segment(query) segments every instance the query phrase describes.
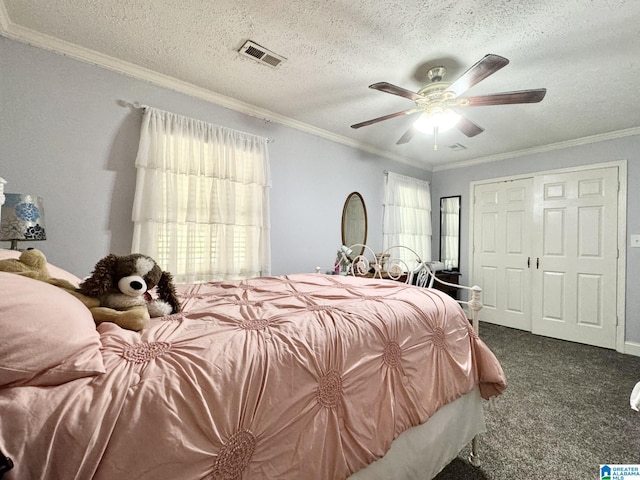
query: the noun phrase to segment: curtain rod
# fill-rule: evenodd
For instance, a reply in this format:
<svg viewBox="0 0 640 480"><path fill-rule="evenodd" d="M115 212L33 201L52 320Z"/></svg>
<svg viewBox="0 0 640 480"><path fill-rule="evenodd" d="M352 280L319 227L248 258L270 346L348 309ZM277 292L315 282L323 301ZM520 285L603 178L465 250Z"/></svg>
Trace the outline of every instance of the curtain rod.
<svg viewBox="0 0 640 480"><path fill-rule="evenodd" d="M384 170L383 173L388 176L390 174L391 174L397 177L406 179L408 180L422 182L427 184L430 185L430 182L416 177L413 177L392 172L388 170Z"/></svg>
<svg viewBox="0 0 640 480"><path fill-rule="evenodd" d="M149 106L136 101L132 102L124 101L126 100L122 100L118 102L121 106L122 106L130 108L139 109L144 109L142 110L149 108Z"/></svg>
<svg viewBox="0 0 640 480"><path fill-rule="evenodd" d="M144 110L151 108L149 105L143 104L137 101L131 102L126 101L122 99L119 103L123 106L125 107ZM266 137L262 137L266 139L267 143L274 143L275 141L276 140ZM252 135L258 136L259 135L251 134Z"/></svg>

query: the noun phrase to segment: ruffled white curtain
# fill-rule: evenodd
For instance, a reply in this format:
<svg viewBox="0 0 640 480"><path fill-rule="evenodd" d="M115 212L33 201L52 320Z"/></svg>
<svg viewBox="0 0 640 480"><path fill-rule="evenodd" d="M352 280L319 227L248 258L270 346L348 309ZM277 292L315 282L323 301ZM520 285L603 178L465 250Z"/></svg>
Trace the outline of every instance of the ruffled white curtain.
<svg viewBox="0 0 640 480"><path fill-rule="evenodd" d="M137 175L133 212L134 230L132 251L149 255L174 276L176 283L186 283L246 278L269 275L271 267L269 202L270 172L266 139L152 108L146 108L143 118L138 154L136 159Z"/></svg>
<svg viewBox="0 0 640 480"><path fill-rule="evenodd" d="M397 245L407 246L420 255L422 261L431 261L431 199L429 183L422 180L397 174L388 171L385 186L385 193L383 223L383 245L385 249ZM407 252L403 252L404 260L411 269L415 266L415 259Z"/></svg>

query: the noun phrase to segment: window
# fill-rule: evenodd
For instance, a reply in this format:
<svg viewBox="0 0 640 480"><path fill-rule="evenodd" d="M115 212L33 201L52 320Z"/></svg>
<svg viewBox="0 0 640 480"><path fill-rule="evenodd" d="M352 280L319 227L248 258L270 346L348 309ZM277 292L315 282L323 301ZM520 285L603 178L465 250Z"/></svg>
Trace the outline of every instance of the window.
<svg viewBox="0 0 640 480"><path fill-rule="evenodd" d="M177 283L186 283L247 278L270 274L269 205L270 174L266 139L147 107L142 122L140 143L136 164L138 171L133 213L134 231L132 250L151 256L165 269L172 273Z"/></svg>
<svg viewBox="0 0 640 480"><path fill-rule="evenodd" d="M388 172L385 185L385 195L383 225L383 243L384 249L399 245L408 247L418 253L422 261L431 261L431 204L429 182ZM411 268L415 267L415 260L408 251L404 251L402 260Z"/></svg>

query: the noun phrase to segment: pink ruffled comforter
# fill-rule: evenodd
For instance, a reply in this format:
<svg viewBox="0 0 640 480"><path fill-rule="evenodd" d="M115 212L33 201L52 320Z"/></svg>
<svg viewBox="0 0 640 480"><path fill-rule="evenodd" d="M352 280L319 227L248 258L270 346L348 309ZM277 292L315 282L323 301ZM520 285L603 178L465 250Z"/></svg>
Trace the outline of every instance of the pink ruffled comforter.
<svg viewBox="0 0 640 480"><path fill-rule="evenodd" d="M156 320L141 333L123 330L113 324L99 325L107 374L76 380L57 387L17 387L9 390L11 411L2 412L13 431L2 433L21 445L21 478L116 479L343 479L385 454L393 439L408 428L426 421L437 409L471 390L478 383L485 398L502 392L506 381L497 359L473 331L458 304L442 292L385 281L310 274L294 275L177 287L185 305L183 313Z"/></svg>

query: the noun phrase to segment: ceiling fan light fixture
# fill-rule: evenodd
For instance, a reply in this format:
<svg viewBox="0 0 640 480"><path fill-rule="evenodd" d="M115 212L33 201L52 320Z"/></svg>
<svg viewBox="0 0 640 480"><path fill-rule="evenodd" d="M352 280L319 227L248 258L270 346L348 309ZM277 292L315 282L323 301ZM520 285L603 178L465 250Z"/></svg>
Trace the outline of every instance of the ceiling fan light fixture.
<svg viewBox="0 0 640 480"><path fill-rule="evenodd" d="M434 67L428 71L427 76L430 82L415 92L387 82L379 82L369 85L369 88L408 99L415 103L415 107L350 125L355 129L405 115L422 114L395 144L401 145L410 141L417 131L433 135L434 150L437 150L438 133L454 127L471 139L485 130L469 119L456 113L450 109L485 106L536 103L541 102L547 92L545 88L496 93L487 95L461 97L465 92L509 63L509 59L493 54L487 54L452 83L442 81L447 69L443 67Z"/></svg>
<svg viewBox="0 0 640 480"><path fill-rule="evenodd" d="M437 128L439 132L443 132L452 128L457 124L460 119L460 115L449 109L440 110L430 113L425 112L414 122L413 127L420 132L428 134L433 133L435 128Z"/></svg>

